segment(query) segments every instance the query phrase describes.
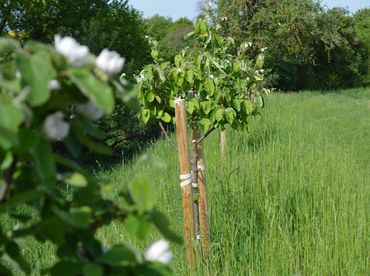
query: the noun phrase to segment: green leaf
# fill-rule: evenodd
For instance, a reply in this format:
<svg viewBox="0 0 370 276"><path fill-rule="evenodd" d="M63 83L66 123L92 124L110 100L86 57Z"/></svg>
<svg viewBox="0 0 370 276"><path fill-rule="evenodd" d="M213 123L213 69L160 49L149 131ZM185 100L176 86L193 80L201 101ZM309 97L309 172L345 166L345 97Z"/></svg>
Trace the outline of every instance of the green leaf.
<svg viewBox="0 0 370 276"><path fill-rule="evenodd" d="M154 224L157 228L162 234L165 238L169 240L177 243L181 243L182 242L182 238L175 234L169 227L170 224L168 220L161 212L154 208L151 214L151 217Z"/></svg>
<svg viewBox="0 0 370 276"><path fill-rule="evenodd" d="M147 219L146 219L142 217L131 215L130 215L125 219L124 224L125 228L127 232L136 237L140 239L145 239L150 227L150 224Z"/></svg>
<svg viewBox="0 0 370 276"><path fill-rule="evenodd" d="M187 111L189 114L193 114L195 107L194 102L192 101L188 101L186 105Z"/></svg>
<svg viewBox="0 0 370 276"><path fill-rule="evenodd" d="M100 256L98 259L99 262L105 263L112 266L128 264L135 264L137 261L136 252L131 248L125 245L115 245L106 253Z"/></svg>
<svg viewBox="0 0 370 276"><path fill-rule="evenodd" d="M56 168L55 167L54 158L52 150L50 143L46 141L41 141L32 151L32 153L36 162L36 167L39 174L44 185L50 187L55 185Z"/></svg>
<svg viewBox="0 0 370 276"><path fill-rule="evenodd" d="M233 70L235 73L239 73L241 70L241 63L238 61L236 61L233 65Z"/></svg>
<svg viewBox="0 0 370 276"><path fill-rule="evenodd" d="M199 123L201 127L203 132L206 133L210 128L212 124L210 120L208 118L205 118L201 119Z"/></svg>
<svg viewBox="0 0 370 276"><path fill-rule="evenodd" d="M43 194L39 191L34 189L26 191L17 193L11 197L5 202L0 205L0 212L2 212L5 210L11 210L21 204L23 204L33 200L41 196Z"/></svg>
<svg viewBox="0 0 370 276"><path fill-rule="evenodd" d="M207 22L203 19L201 20L200 21L199 30L201 35L205 35L209 34L207 32Z"/></svg>
<svg viewBox="0 0 370 276"><path fill-rule="evenodd" d="M67 212L57 208L58 207L53 207L52 210L57 217L66 223L74 227L84 229L88 227L90 225L91 221L91 209L88 207L74 208L70 209L70 212Z"/></svg>
<svg viewBox="0 0 370 276"><path fill-rule="evenodd" d="M256 64L259 69L262 69L264 64L264 56L263 54L259 54L256 61Z"/></svg>
<svg viewBox="0 0 370 276"><path fill-rule="evenodd" d="M152 50L151 53L151 55L153 59L157 59L158 58L159 52L156 50Z"/></svg>
<svg viewBox="0 0 370 276"><path fill-rule="evenodd" d="M193 71L189 70L187 70L186 73L186 79L189 84L194 84L194 75Z"/></svg>
<svg viewBox="0 0 370 276"><path fill-rule="evenodd" d="M51 275L54 276L64 276L68 275L69 276L73 276L80 275L82 270L82 268L81 264L72 262L70 261L60 261L60 262L54 265L50 270Z"/></svg>
<svg viewBox="0 0 370 276"><path fill-rule="evenodd" d="M177 55L176 55L174 59L175 61L175 66L179 68L181 66L181 62L183 59L183 57L179 54Z"/></svg>
<svg viewBox="0 0 370 276"><path fill-rule="evenodd" d="M101 143L96 142L89 137L84 133L79 130L80 131L76 131L75 133L78 139L81 143L92 151L103 155L111 156L112 154L112 149L107 146Z"/></svg>
<svg viewBox="0 0 370 276"><path fill-rule="evenodd" d="M0 38L0 54L7 54L7 53L15 51L19 49L20 47L20 46L19 42L14 39L8 38Z"/></svg>
<svg viewBox="0 0 370 276"><path fill-rule="evenodd" d="M13 105L14 104L0 102L0 126L13 132L17 132L18 129L20 125L23 121L24 119L24 115L23 111L19 108Z"/></svg>
<svg viewBox="0 0 370 276"><path fill-rule="evenodd" d="M265 103L264 102L264 98L260 95L259 95L256 100L257 104L259 108L264 108Z"/></svg>
<svg viewBox="0 0 370 276"><path fill-rule="evenodd" d="M73 68L68 71L67 74L71 80L81 91L84 95L90 99L106 113L110 114L114 110L115 104L115 99L112 90L110 86L96 78L91 72L86 69L80 68Z"/></svg>
<svg viewBox="0 0 370 276"><path fill-rule="evenodd" d="M146 109L144 109L141 114L142 119L145 124L147 124L150 118L150 110Z"/></svg>
<svg viewBox="0 0 370 276"><path fill-rule="evenodd" d="M97 264L91 263L89 263L84 265L82 271L84 276L102 276L103 274L103 269Z"/></svg>
<svg viewBox="0 0 370 276"><path fill-rule="evenodd" d="M239 112L241 109L241 101L238 99L234 99L233 102L233 106L235 109L235 110Z"/></svg>
<svg viewBox="0 0 370 276"><path fill-rule="evenodd" d="M225 117L229 124L233 124L234 120L235 120L236 114L235 110L229 107L230 108L226 108L225 111Z"/></svg>
<svg viewBox="0 0 370 276"><path fill-rule="evenodd" d="M6 150L12 147L12 145L19 145L19 143L18 136L11 131L5 128L0 125L0 147Z"/></svg>
<svg viewBox="0 0 370 276"><path fill-rule="evenodd" d="M222 120L223 118L224 110L221 108L219 108L216 110L215 117L218 122Z"/></svg>
<svg viewBox="0 0 370 276"><path fill-rule="evenodd" d="M155 94L154 93L150 91L150 92L146 94L146 99L149 103L153 102L155 98Z"/></svg>
<svg viewBox="0 0 370 276"><path fill-rule="evenodd" d="M65 182L70 185L72 186L81 187L86 187L88 184L88 182L84 175L83 175L79 173L74 173L69 175L65 178Z"/></svg>
<svg viewBox="0 0 370 276"><path fill-rule="evenodd" d="M31 56L25 55L18 55L16 59L17 67L22 75L22 80L23 84L29 87L30 91L27 97L28 102L33 106L39 106L45 103L49 99L51 95L51 91L48 87L49 81L56 77L56 72L54 68L51 63L51 59L48 53L44 52L39 52Z"/></svg>
<svg viewBox="0 0 370 276"><path fill-rule="evenodd" d="M248 115L252 113L254 109L254 107L252 103L248 100L244 100L242 103L242 107L245 113L249 114Z"/></svg>
<svg viewBox="0 0 370 276"><path fill-rule="evenodd" d="M10 276L14 274L6 267L4 265L0 263L0 275L6 276Z"/></svg>
<svg viewBox="0 0 370 276"><path fill-rule="evenodd" d="M163 116L162 114L161 120L162 120L167 123L169 123L171 120L171 116L166 112L164 112Z"/></svg>
<svg viewBox="0 0 370 276"><path fill-rule="evenodd" d="M153 78L153 70L151 65L150 65L146 67L145 68L143 71L143 73L145 80L152 80Z"/></svg>
<svg viewBox="0 0 370 276"><path fill-rule="evenodd" d="M214 101L208 100L210 101L205 101L201 103L202 109L205 114L208 115L213 108L215 104Z"/></svg>
<svg viewBox="0 0 370 276"><path fill-rule="evenodd" d="M22 257L21 251L18 245L14 242L9 242L6 246L5 250L6 252L12 260L16 262L19 266L26 274L30 274L31 272L31 268L30 266L23 256Z"/></svg>
<svg viewBox="0 0 370 276"><path fill-rule="evenodd" d="M148 178L143 176L137 176L130 182L129 187L130 195L131 195L138 209L139 210L143 212L150 211L154 206L154 189Z"/></svg>
<svg viewBox="0 0 370 276"><path fill-rule="evenodd" d="M19 145L19 150L22 152L35 148L39 142L41 137L40 133L37 133L36 131L29 129L25 128L21 128L19 131L18 137L20 142Z"/></svg>
<svg viewBox="0 0 370 276"><path fill-rule="evenodd" d="M204 85L205 88L209 95L212 96L215 92L215 87L214 80L211 78L209 78L205 80Z"/></svg>

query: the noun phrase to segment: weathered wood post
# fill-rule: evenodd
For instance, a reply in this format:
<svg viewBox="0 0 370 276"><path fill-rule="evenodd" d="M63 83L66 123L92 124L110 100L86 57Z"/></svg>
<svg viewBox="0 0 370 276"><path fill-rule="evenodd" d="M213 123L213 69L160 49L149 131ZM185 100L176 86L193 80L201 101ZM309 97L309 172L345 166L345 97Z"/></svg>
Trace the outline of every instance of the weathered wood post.
<svg viewBox="0 0 370 276"><path fill-rule="evenodd" d="M185 238L186 252L188 264L192 267L195 263L195 248L194 244L195 240L194 217L194 214L192 198L192 175L190 171L190 160L188 144L188 137L187 124L185 104L185 100L181 99L176 99L175 102L176 130L178 145L178 153L180 169L181 190L182 194L183 211L185 234Z"/></svg>
<svg viewBox="0 0 370 276"><path fill-rule="evenodd" d="M197 177L197 181L199 192L198 206L199 210L199 219L201 239L202 249L204 257L208 257L209 253L210 244L209 237L209 231L208 208L208 200L206 184L205 169L205 165L203 149L202 142L197 142L196 144L195 153L197 161L196 163ZM192 139L193 143L201 138L201 134L198 128L193 129Z"/></svg>
<svg viewBox="0 0 370 276"><path fill-rule="evenodd" d="M226 129L222 130L221 131L220 136L220 140L221 156L221 157L224 162L226 158L227 142L226 133Z"/></svg>

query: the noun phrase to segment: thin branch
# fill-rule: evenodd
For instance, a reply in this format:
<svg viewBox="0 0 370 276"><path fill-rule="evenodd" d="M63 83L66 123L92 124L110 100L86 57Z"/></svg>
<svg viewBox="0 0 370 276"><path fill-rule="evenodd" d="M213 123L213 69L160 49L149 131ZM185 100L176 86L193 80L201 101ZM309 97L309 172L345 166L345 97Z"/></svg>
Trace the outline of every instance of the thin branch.
<svg viewBox="0 0 370 276"><path fill-rule="evenodd" d="M165 129L162 123L160 122L159 121L159 125L162 131L162 132L165 136L167 141L171 146L177 150L177 146L172 142L169 136L167 131Z"/></svg>
<svg viewBox="0 0 370 276"><path fill-rule="evenodd" d="M198 140L197 141L198 145L200 143L213 132L216 128L213 126L202 136L204 137L202 137Z"/></svg>
<svg viewBox="0 0 370 276"><path fill-rule="evenodd" d="M3 202L9 192L10 188L12 184L13 175L15 171L17 163L17 159L15 158L14 158L10 166L5 172L3 178L4 182L3 185L0 186L0 202Z"/></svg>

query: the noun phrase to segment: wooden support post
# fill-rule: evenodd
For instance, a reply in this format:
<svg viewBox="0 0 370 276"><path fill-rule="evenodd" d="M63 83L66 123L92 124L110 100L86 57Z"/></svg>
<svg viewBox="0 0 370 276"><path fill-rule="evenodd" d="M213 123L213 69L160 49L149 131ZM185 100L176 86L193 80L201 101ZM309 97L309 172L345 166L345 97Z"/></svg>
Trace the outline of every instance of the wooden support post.
<svg viewBox="0 0 370 276"><path fill-rule="evenodd" d="M194 221L195 229L195 235L197 242L201 240L201 233L199 215L199 195L198 174L198 165L197 167L198 159L198 152L197 148L198 146L199 132L197 128L193 128L192 133L192 163L191 161L192 167L192 178L193 200Z"/></svg>
<svg viewBox="0 0 370 276"><path fill-rule="evenodd" d="M198 175L197 179L199 190L199 218L201 238L203 256L208 258L210 245L209 236L209 230L208 207L208 199L206 186L205 165L203 147L202 142L198 143L196 147L197 165L197 175ZM199 140L201 135L199 129L195 128L193 130L193 135L192 140Z"/></svg>
<svg viewBox="0 0 370 276"><path fill-rule="evenodd" d="M222 130L221 129L220 138L220 143L221 153L221 157L224 161L226 158L227 141L226 136L226 129Z"/></svg>
<svg viewBox="0 0 370 276"><path fill-rule="evenodd" d="M185 101L182 99L176 99L175 102L176 130L178 145L178 153L180 169L180 173L183 209L184 222L185 234L185 238L186 252L188 264L192 267L195 263L194 238L195 238L194 223L193 211L192 192L192 177L190 173L190 160L188 144L188 138L187 125L185 105Z"/></svg>

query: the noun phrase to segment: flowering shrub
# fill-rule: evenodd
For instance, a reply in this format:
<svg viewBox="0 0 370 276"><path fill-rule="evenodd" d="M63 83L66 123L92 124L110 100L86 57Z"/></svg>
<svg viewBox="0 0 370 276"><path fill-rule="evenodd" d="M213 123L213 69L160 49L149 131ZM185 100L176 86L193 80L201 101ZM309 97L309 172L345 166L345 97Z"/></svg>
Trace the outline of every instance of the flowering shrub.
<svg viewBox="0 0 370 276"><path fill-rule="evenodd" d="M108 225L113 220L122 220L128 232L139 238L145 238L150 223L154 223L166 239L178 241L177 237L169 230L167 220L154 206L153 189L147 178L138 175L128 183L127 188L120 189L115 200L104 197L102 193L105 184L98 181L88 174L74 161L61 156L55 149L55 143L69 151L77 161L84 146L97 153L110 154L110 149L96 142L104 136L91 122L113 111L115 106L115 92L124 101L131 98L125 81L113 77L123 68L124 60L117 53L104 50L97 58L89 53L89 48L81 45L72 38L55 36L55 47L29 41L22 47L13 39L0 39L0 56L6 55L9 62L0 64L0 214L13 218L14 225L0 225L0 275L9 275L20 270L29 275L32 269L22 254L19 243L31 236L42 242L49 241L56 245L57 262L47 272L53 275L99 275L168 274L169 270L166 265L171 258L167 242L161 241L152 245L145 254L123 242L108 248L103 248L101 243L95 236L97 230L104 225Z"/></svg>

